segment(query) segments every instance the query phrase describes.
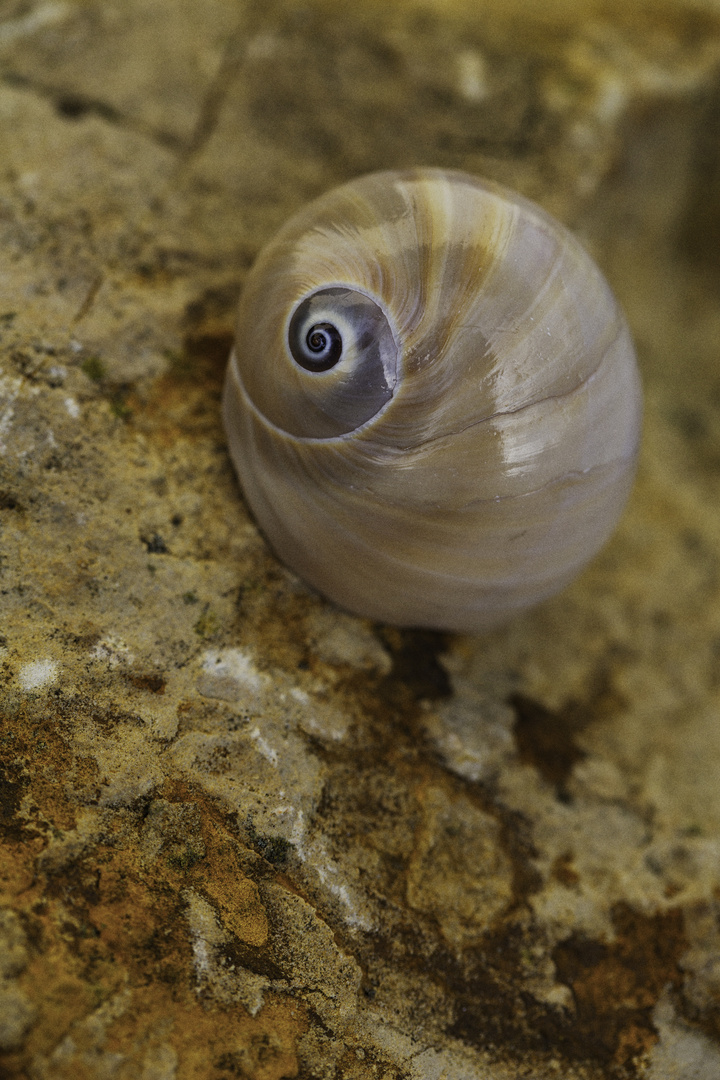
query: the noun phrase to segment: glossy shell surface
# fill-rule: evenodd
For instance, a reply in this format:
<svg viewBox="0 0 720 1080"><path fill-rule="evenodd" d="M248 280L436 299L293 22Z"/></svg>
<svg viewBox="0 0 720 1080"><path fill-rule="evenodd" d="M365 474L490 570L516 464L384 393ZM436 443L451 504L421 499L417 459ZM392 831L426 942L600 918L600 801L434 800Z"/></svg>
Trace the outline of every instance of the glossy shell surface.
<svg viewBox="0 0 720 1080"><path fill-rule="evenodd" d="M632 484L640 434L641 392L633 348L624 318L602 274L574 237L540 208L506 189L462 173L428 169L372 174L335 189L296 214L261 253L244 286L224 395L224 416L232 457L251 510L275 551L299 576L348 610L392 624L474 632L490 628L565 586L600 548L616 524Z"/></svg>

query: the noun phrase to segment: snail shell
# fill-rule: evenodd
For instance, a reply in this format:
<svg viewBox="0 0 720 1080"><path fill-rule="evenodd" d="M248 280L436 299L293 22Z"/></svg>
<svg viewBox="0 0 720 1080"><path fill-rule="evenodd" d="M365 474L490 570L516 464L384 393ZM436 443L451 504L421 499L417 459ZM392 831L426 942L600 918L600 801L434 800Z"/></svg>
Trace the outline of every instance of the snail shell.
<svg viewBox="0 0 720 1080"><path fill-rule="evenodd" d="M236 347L227 372L223 409L232 457L254 516L281 559L318 590L350 611L395 624L473 632L493 626L564 587L597 551L616 525L634 476L641 420L641 391L629 330L604 278L573 236L539 207L502 187L462 173L421 169L368 175L331 191L294 216L260 255L247 280L238 313Z"/></svg>

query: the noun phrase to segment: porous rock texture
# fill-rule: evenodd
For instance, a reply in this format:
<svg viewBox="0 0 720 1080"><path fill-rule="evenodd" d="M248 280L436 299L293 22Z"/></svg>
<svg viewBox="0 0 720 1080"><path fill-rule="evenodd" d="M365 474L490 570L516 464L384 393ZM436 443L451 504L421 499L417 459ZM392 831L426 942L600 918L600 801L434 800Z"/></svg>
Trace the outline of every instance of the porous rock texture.
<svg viewBox="0 0 720 1080"><path fill-rule="evenodd" d="M290 0L2 0L0 21L0 1076L36 1080L335 1080L677 1080L716 1080L720 1074L720 259L720 6L697 2L499 4ZM397 630L356 619L315 595L276 561L248 514L230 466L217 408L237 297L250 261L278 225L310 197L365 170L418 165L456 166L512 184L573 226L610 276L636 335L648 402L638 485L615 538L569 591L498 632L471 639Z"/></svg>

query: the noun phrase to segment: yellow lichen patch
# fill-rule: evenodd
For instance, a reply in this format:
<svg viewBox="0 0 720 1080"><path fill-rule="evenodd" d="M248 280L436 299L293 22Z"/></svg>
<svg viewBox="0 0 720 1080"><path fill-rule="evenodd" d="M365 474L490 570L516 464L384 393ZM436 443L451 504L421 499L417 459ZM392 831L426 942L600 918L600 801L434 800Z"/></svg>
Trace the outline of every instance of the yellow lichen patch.
<svg viewBox="0 0 720 1080"><path fill-rule="evenodd" d="M155 800L145 820L140 860L134 848L105 850L89 916L103 942L126 955L125 950L146 943L150 950L139 954L147 961L152 954L165 965L168 960L168 934L157 937L174 913L183 912L188 887L208 898L224 930L249 946L262 947L268 939L268 921L255 883L240 870L238 863L238 846L212 817L202 799L197 802ZM153 820L162 831L162 848L150 857L155 842L147 823ZM187 960L188 948L186 944L183 951Z"/></svg>
<svg viewBox="0 0 720 1080"><path fill-rule="evenodd" d="M63 1042L76 1025L81 1024L105 1000L118 990L123 984L126 974L121 965L116 966L95 955L93 964L90 957L78 955L67 927L57 927L52 917L57 914L52 909L33 920L35 931L43 942L42 952L33 956L20 981L20 986L31 994L36 1010L36 1021L31 1027L22 1048L8 1064L10 1077L16 1074L11 1071L13 1064L22 1076L21 1068L30 1060L40 1060L51 1055ZM92 979L87 978L89 971L92 971Z"/></svg>
<svg viewBox="0 0 720 1080"><path fill-rule="evenodd" d="M227 832L209 814L204 813L202 833L205 851L201 861L188 867L184 878L211 900L225 930L247 945L261 947L266 943L268 936L268 920L256 886L240 869L238 863L238 845L230 839ZM201 800L197 805L199 809L205 809Z"/></svg>
<svg viewBox="0 0 720 1080"><path fill-rule="evenodd" d="M421 791L423 821L416 835L416 845L407 870L407 897L409 905L418 911L433 915L437 919L443 934L450 945L460 949L476 943L512 900L512 864L502 847L500 829L496 819L475 806L463 796L451 797L440 787L433 786Z"/></svg>
<svg viewBox="0 0 720 1080"><path fill-rule="evenodd" d="M100 1061L117 1061L120 1080L132 1080L144 1069L172 1065L179 1080L238 1074L253 1080L280 1080L297 1075L296 1040L306 1027L303 1007L268 993L259 997L252 1017L234 993L214 993L212 982L203 981L200 949L213 947L212 934L202 935L186 914L194 901L215 921L217 943L230 943L233 937L242 945L259 948L268 940L268 921L256 885L238 868L237 847L201 802L155 800L139 830L137 818L124 824L86 855L73 839L46 858L44 892L55 899L24 910L31 954L18 983L21 992L31 992L36 1016L22 1048L3 1060L16 1072L30 1059L60 1080L94 1077ZM216 1009L208 1011L208 994L215 997ZM211 897L211 906L200 898L203 892Z"/></svg>
<svg viewBox="0 0 720 1080"><path fill-rule="evenodd" d="M103 1049L106 1054L127 1055L136 1068L152 1061L163 1060L174 1063L176 1080L218 1080L225 1076L241 1076L251 1080L286 1080L298 1074L296 1043L307 1027L304 1010L293 1003L277 998L268 1002L256 1017L249 1017L241 1007L220 1008L211 1013L198 1002L185 995L180 1000L165 988L135 988L122 1014L108 1026ZM132 1074L129 1068L120 1075L130 1080Z"/></svg>
<svg viewBox="0 0 720 1080"><path fill-rule="evenodd" d="M0 846L0 898L9 899L28 889L32 882L34 874L28 855L26 845L6 845Z"/></svg>
<svg viewBox="0 0 720 1080"><path fill-rule="evenodd" d="M119 852L112 865L103 867L98 880L98 890L99 900L90 907L89 918L101 940L113 954L127 955L151 942L169 914L168 905L162 902L162 891L149 889L147 881L139 880L133 866L133 855L129 852Z"/></svg>
<svg viewBox="0 0 720 1080"><path fill-rule="evenodd" d="M262 947L268 940L268 920L255 883L238 872L230 900L218 896L219 890L215 881L206 887L209 896L216 900L220 916L225 928L242 942L255 947Z"/></svg>
<svg viewBox="0 0 720 1080"><path fill-rule="evenodd" d="M249 1017L241 1006L216 1009L210 1013L186 987L179 990L160 985L123 987L97 998L93 1008L85 993L82 1011L71 1008L76 984L65 983L58 986L56 993L69 995L64 1027L57 1026L52 1036L34 1048L34 1060L42 1075L51 1075L54 1080L90 1080L109 1068L118 1080L134 1080L141 1075L171 1075L177 1080L218 1080L231 1074L251 1080L288 1080L298 1074L296 1043L308 1026L303 1009L295 1003L274 998L256 1017Z"/></svg>

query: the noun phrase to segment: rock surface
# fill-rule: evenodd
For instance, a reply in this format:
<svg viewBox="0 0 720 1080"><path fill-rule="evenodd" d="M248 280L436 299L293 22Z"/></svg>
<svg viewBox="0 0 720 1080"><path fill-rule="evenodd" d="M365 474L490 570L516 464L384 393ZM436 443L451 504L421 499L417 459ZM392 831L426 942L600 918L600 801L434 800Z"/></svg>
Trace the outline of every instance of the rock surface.
<svg viewBox="0 0 720 1080"><path fill-rule="evenodd" d="M720 314L718 290L720 219L720 9L696 4L503 6L321 2L6 0L0 9L0 1076L36 1080L283 1080L520 1080L716 1080L720 1073ZM573 225L604 267L628 312L648 391L644 448L637 487L616 537L568 592L495 634L459 639L372 625L333 609L275 561L244 507L227 455L217 407L237 296L251 259L284 218L308 198L364 170L422 164L462 167L512 184Z"/></svg>

